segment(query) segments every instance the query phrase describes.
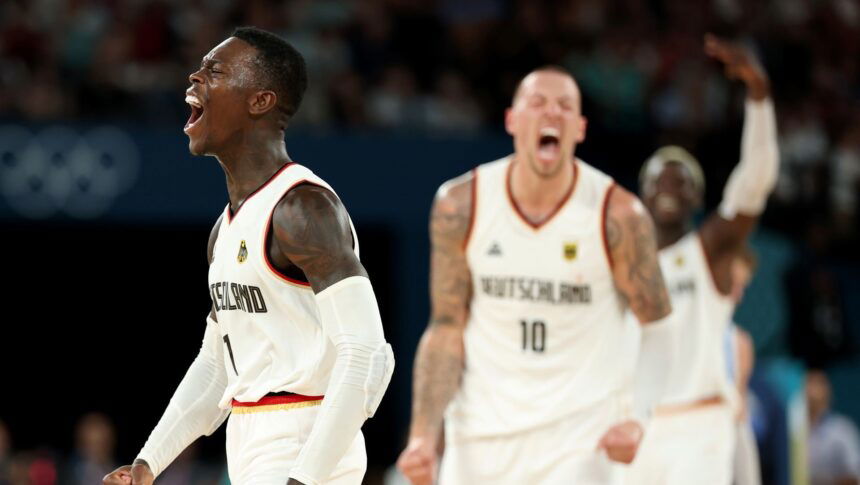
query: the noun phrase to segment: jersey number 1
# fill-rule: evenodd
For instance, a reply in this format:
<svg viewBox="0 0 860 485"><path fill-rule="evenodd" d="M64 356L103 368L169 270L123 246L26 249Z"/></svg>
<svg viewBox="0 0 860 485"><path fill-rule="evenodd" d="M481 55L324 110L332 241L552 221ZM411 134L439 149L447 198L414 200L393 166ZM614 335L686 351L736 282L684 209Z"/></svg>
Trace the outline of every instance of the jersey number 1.
<svg viewBox="0 0 860 485"><path fill-rule="evenodd" d="M522 350L524 351L531 350L538 353L543 353L546 345L546 326L544 322L539 320L535 320L530 322L525 320L521 320L522 336Z"/></svg>
<svg viewBox="0 0 860 485"><path fill-rule="evenodd" d="M227 347L227 348L229 355L234 371L238 377L238 373L235 362L232 347L228 335L224 335L223 339Z"/></svg>

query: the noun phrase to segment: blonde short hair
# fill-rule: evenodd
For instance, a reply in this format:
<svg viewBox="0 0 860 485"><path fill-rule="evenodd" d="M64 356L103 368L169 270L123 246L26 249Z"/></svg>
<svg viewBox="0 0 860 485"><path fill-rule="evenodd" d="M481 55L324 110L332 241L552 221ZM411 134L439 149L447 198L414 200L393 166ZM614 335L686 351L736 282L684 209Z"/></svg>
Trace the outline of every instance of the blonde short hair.
<svg viewBox="0 0 860 485"><path fill-rule="evenodd" d="M682 147L675 145L668 145L660 148L654 152L645 163L639 173L639 178L640 190L644 189L644 187L647 181L659 175L666 164L671 162L678 163L685 167L691 175L696 190L703 195L705 188L705 183L703 171L699 162L691 153Z"/></svg>

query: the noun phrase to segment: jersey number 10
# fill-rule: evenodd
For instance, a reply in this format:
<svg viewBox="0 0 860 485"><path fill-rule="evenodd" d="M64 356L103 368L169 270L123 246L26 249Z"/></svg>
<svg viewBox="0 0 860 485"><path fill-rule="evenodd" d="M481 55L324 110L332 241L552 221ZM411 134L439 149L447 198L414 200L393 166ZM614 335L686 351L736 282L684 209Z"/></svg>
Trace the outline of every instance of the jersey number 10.
<svg viewBox="0 0 860 485"><path fill-rule="evenodd" d="M521 320L522 336L522 350L525 351L531 350L531 351L540 353L544 352L546 344L546 326L544 322L539 320L535 320L530 322L525 320Z"/></svg>

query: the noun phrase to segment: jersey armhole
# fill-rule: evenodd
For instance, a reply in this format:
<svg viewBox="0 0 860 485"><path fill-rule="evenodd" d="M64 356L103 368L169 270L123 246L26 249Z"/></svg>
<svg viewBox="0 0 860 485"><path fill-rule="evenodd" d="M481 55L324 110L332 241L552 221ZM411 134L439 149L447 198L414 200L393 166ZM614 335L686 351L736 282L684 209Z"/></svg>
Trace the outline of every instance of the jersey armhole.
<svg viewBox="0 0 860 485"><path fill-rule="evenodd" d="M300 277L292 277L283 273L275 267L269 259L268 244L270 234L273 223L273 219L274 212L281 200L292 190L297 187L304 185L312 185L326 190L332 192L330 189L320 184L307 179L300 179L288 187L277 200L273 206L267 219L266 225L263 236L262 247L263 258L266 266L274 276L285 283L307 289L311 289L311 285L302 272ZM355 246L355 236L351 228L350 234L353 240L353 249Z"/></svg>
<svg viewBox="0 0 860 485"><path fill-rule="evenodd" d="M477 168L472 169L472 184L470 197L471 203L469 221L462 245L464 253L467 251L468 245L474 228L477 208L478 172Z"/></svg>
<svg viewBox="0 0 860 485"><path fill-rule="evenodd" d="M606 222L608 214L608 205L611 194L618 185L613 181L612 181L606 191L603 198L601 212L601 224L600 222L601 239L603 244L604 252L610 271L612 271L614 265L608 242L606 235Z"/></svg>

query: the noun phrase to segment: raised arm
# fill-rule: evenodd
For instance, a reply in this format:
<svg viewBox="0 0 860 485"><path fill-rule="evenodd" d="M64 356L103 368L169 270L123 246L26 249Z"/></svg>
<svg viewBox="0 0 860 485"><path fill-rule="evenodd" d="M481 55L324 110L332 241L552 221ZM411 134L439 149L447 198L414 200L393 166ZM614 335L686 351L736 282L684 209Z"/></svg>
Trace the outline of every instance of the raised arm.
<svg viewBox="0 0 860 485"><path fill-rule="evenodd" d="M731 174L725 188L719 210L708 217L700 228L703 245L719 290L727 295L731 285L730 270L731 262L754 228L777 179L779 159L775 116L773 104L770 98L770 87L768 77L751 51L739 45L729 43L709 34L705 42L706 53L724 64L726 74L729 78L743 81L747 89L740 161Z"/></svg>
<svg viewBox="0 0 860 485"><path fill-rule="evenodd" d="M201 436L211 434L223 423L229 412L219 408L218 404L223 395L227 383L220 333L213 308L207 320L203 341L198 354L178 386L165 411L132 465L121 467L104 478L104 483L110 485L149 485L184 449ZM208 258L211 264L214 247L221 221L220 217L210 233L208 248Z"/></svg>
<svg viewBox="0 0 860 485"><path fill-rule="evenodd" d="M398 461L398 468L415 484L435 483L437 445L442 432L443 414L460 385L464 363L463 333L466 325L472 285L464 247L471 222L473 177L470 173L445 183L438 191L433 205L430 222L431 250L430 288L431 292L431 318L419 344L414 365L412 418L408 444Z"/></svg>
<svg viewBox="0 0 860 485"><path fill-rule="evenodd" d="M303 185L290 190L278 204L273 215L274 240L282 254L303 271L315 293L323 330L336 348L337 356L319 414L290 474L289 483L325 483L366 420L374 414L389 383L394 364L391 348L385 341L377 302L366 272L353 250L352 232L347 213L339 199L328 189L314 185Z"/></svg>

